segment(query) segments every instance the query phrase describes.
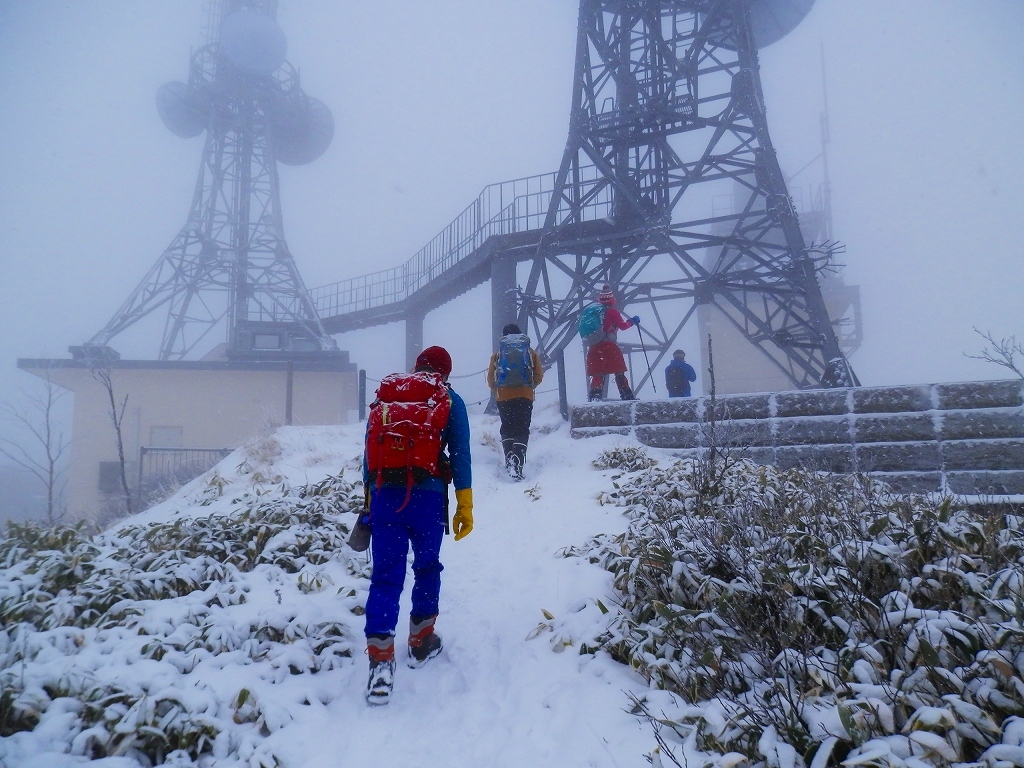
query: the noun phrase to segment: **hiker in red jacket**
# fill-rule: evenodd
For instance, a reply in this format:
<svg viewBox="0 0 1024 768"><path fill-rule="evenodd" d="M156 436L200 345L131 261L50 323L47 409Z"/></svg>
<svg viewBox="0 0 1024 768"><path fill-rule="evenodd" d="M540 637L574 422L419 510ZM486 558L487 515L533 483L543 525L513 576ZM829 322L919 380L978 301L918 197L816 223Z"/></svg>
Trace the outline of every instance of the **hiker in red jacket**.
<svg viewBox="0 0 1024 768"><path fill-rule="evenodd" d="M617 387L622 400L636 400L625 373L627 369L624 357L617 343L617 332L639 325L639 318L635 316L627 319L615 307L616 302L610 286L605 283L598 297L598 301L604 308L602 330L595 342L592 336L584 340L589 345L586 354L586 373L589 378L588 400L593 401L602 399L606 375L614 375Z"/></svg>

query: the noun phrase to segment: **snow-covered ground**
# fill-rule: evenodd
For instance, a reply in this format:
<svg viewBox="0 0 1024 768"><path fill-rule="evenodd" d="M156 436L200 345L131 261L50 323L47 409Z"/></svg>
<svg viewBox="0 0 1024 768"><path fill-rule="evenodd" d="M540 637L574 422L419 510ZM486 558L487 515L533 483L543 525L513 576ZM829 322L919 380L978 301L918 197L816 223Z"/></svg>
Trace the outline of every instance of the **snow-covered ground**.
<svg viewBox="0 0 1024 768"><path fill-rule="evenodd" d="M335 622L345 628L351 655L316 662L317 670L288 674L288 667L304 664L275 646L270 653L199 654L173 669L174 652L158 661L133 655L130 648L142 641L130 631L112 651L110 629L84 631L72 650L53 654L63 676L78 672L122 684L160 687L160 675L175 674L178 686L202 686L204 693L220 699L211 710L244 712L245 706L228 700L244 688L260 703L265 719L213 750L223 765L256 764L272 755L286 768L361 765L473 768L507 766L644 766L655 742L649 726L629 713L628 693L643 694L649 686L637 673L602 654L579 655L579 638L598 633L604 618L597 601L612 605L611 574L581 558L565 558L559 552L602 532L617 533L627 526L620 507L600 505L597 494L611 487L610 473L595 471L590 462L619 437L572 441L555 408L537 410L524 483L511 483L502 469L496 417L472 415L475 531L458 543L447 536L442 548L443 582L438 630L446 643L442 655L420 670L399 665L391 704L373 709L363 699L368 664L362 652L360 607L366 596L365 556L343 553L317 568L306 567L297 576L263 564L244 574L245 604L226 607L236 625L311 625ZM222 461L212 491L209 473L158 506L123 523L120 527L158 525L193 516L228 514L253 500L254 481L269 497L283 482L293 487L318 482L344 468L346 479L355 480L363 427L287 427ZM0 763L7 768L63 768L87 761L87 757L58 754L72 749L71 718L48 712L39 728L0 739ZM150 622L197 622L183 605L210 604L205 592L166 601L149 601ZM95 763L103 768L135 768L131 758L109 757ZM399 658L404 661L404 629L408 611L407 593L399 631ZM87 656L89 643L105 641L103 656ZM573 627L571 637L552 632L553 627Z"/></svg>

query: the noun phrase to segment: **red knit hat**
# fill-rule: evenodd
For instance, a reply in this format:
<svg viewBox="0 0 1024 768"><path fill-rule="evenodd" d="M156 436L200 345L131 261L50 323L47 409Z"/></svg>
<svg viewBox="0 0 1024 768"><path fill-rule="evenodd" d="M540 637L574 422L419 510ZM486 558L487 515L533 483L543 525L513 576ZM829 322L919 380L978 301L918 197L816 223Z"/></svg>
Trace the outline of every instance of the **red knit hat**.
<svg viewBox="0 0 1024 768"><path fill-rule="evenodd" d="M604 284L598 296L598 301L602 304L615 304L615 299L610 284Z"/></svg>
<svg viewBox="0 0 1024 768"><path fill-rule="evenodd" d="M446 379L450 375L452 368L452 361L449 353L443 347L437 346L432 346L423 350L416 359L416 370L428 369L441 375Z"/></svg>

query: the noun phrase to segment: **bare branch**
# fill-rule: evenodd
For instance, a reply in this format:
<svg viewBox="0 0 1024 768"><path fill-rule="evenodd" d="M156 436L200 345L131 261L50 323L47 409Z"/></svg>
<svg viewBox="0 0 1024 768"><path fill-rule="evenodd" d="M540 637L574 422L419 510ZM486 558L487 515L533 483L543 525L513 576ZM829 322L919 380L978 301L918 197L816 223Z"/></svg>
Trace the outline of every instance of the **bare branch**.
<svg viewBox="0 0 1024 768"><path fill-rule="evenodd" d="M110 369L108 368L93 367L90 372L101 384L107 393L109 408L108 414L114 429L118 453L120 481L123 496L125 513L129 515L133 513L133 505L131 489L128 484L122 425L129 398L128 393L121 400L119 406Z"/></svg>
<svg viewBox="0 0 1024 768"><path fill-rule="evenodd" d="M0 412L8 423L16 425L21 431L31 438L29 447L10 438L0 437L0 454L6 457L16 465L28 471L46 488L47 502L45 516L50 525L56 525L66 513L65 497L67 468L66 459L69 443L58 423L59 418L58 407L66 394L46 375L44 388L40 394L21 390L20 394L25 404L19 407L8 403L1 405Z"/></svg>
<svg viewBox="0 0 1024 768"><path fill-rule="evenodd" d="M966 357L980 360L994 364L1009 370L1024 381L1024 359L1018 362L1017 357L1024 357L1024 343L1017 340L1016 336L1012 336L996 341L990 331L983 332L976 327L972 330L989 344L984 347L979 355L975 355L964 353Z"/></svg>

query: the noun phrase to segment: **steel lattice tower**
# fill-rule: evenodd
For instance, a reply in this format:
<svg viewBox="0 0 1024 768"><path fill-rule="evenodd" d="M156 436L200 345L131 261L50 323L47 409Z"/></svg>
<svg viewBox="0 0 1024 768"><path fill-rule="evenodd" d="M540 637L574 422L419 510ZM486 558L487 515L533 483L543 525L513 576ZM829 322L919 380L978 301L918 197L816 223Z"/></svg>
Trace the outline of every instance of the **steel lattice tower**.
<svg viewBox="0 0 1024 768"><path fill-rule="evenodd" d="M153 312L164 308L166 317L158 355L161 360L185 359L216 326L227 326L228 355L266 357L335 351L336 343L325 331L284 239L277 162L297 165L310 162L327 149L333 136L333 117L326 106L302 92L296 70L285 61L286 41L275 20L277 0L222 0L211 4L208 43L192 56L188 83L168 83L157 92L157 106L167 127L178 136L191 137L206 132L202 161L187 222L109 323L78 350L81 355L105 347L114 336Z"/></svg>
<svg viewBox="0 0 1024 768"><path fill-rule="evenodd" d="M699 305L712 305L799 388L858 384L842 352L819 287L818 272L830 265L832 245L806 243L769 135L759 74L758 49L786 34L807 12L814 0L581 0L569 137L524 290L515 291L515 259L503 270L491 268L497 326L511 307L499 297L517 294L519 323L529 323L548 364L562 361L562 352L574 336L578 316L603 282L612 284L621 304L642 315L656 368ZM665 309L688 305L681 318L667 320ZM728 199L727 210L716 212L714 202Z"/></svg>

